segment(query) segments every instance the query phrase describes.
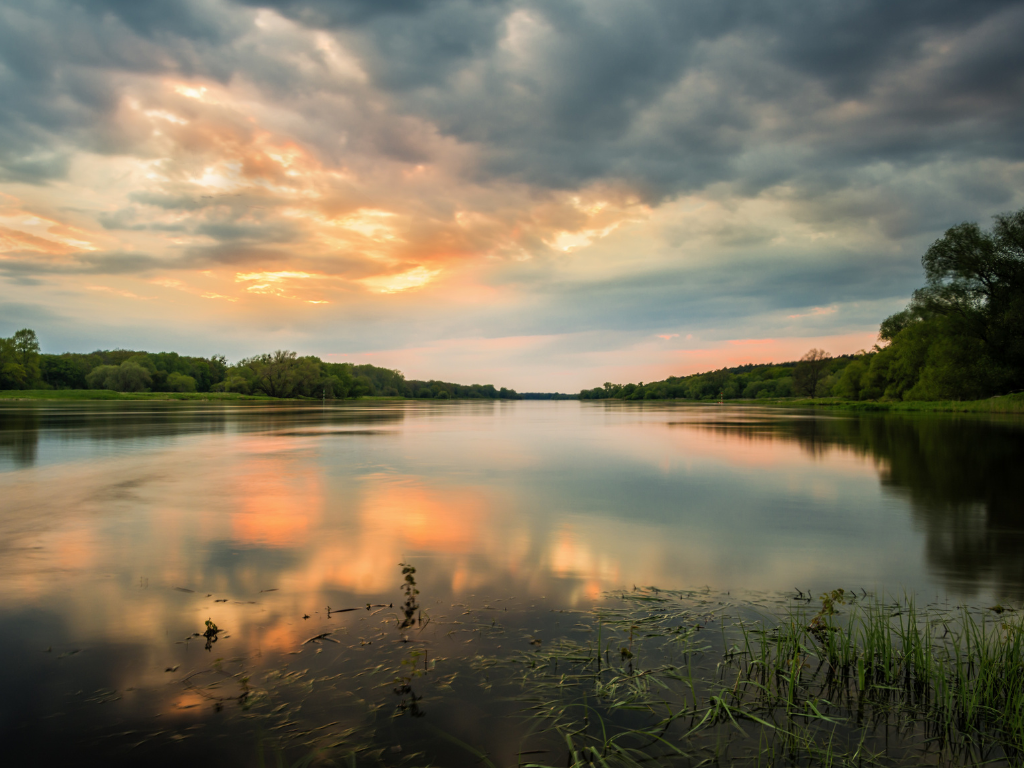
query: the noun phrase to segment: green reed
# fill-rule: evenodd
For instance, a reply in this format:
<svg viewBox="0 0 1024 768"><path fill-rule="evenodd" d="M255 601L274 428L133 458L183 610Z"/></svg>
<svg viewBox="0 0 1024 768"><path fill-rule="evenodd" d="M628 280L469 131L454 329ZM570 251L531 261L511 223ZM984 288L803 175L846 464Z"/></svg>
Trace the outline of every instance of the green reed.
<svg viewBox="0 0 1024 768"><path fill-rule="evenodd" d="M1019 764L1024 754L1024 631L1019 620L1001 614L934 607L921 610L913 600L860 602L838 589L816 614L809 607L781 612L765 611L753 619L729 619L727 611L751 612L752 605L698 599L698 594L639 590L619 596L621 607L597 609L591 616L592 639L563 640L507 660L521 685L531 724L528 739L556 734L567 743L569 766L628 765L649 761L695 765L714 760L753 765L821 765L915 764L923 760L936 765Z"/></svg>

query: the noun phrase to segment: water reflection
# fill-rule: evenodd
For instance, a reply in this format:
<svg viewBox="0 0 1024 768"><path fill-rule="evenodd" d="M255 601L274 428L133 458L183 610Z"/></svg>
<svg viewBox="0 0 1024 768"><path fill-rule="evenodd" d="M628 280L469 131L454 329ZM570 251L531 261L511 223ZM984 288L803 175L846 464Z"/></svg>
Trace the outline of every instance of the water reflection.
<svg viewBox="0 0 1024 768"><path fill-rule="evenodd" d="M6 408L0 412L0 443L8 472L0 476L5 499L0 576L18 580L21 593L42 595L51 581L106 569L128 580L250 594L279 583L304 594L334 590L369 596L386 590L389 565L411 555L438 559L429 576L442 594L513 587L522 593L561 594L569 603L634 582L783 588L851 583L1020 594L1024 568L1016 554L1023 542L1020 424L1010 421L921 417L815 415L732 409L492 403L461 406L387 404L376 407L208 406L145 403Z"/></svg>
<svg viewBox="0 0 1024 768"><path fill-rule="evenodd" d="M821 417L785 418L763 413L760 418L727 418L715 423L681 421L673 424L769 445L774 441L794 442L810 456L823 461L833 452L850 452L870 458L876 464L882 485L892 493L909 500L913 521L925 534L925 549L930 567L947 585L973 595L981 584L994 583L1000 593L1018 598L1024 596L1024 558L1024 472L1024 432L1019 418L985 418L939 415L868 415L857 417Z"/></svg>
<svg viewBox="0 0 1024 768"><path fill-rule="evenodd" d="M0 405L0 471L25 468L40 463L55 463L77 458L94 459L98 454L113 455L160 445L169 439L229 431L235 434L276 432L285 436L334 435L339 436L375 433L373 429L357 429L397 423L404 418L405 410L400 408L331 408L299 407L289 404L242 404L113 401L83 404L79 403L17 403Z"/></svg>
<svg viewBox="0 0 1024 768"><path fill-rule="evenodd" d="M6 413L0 420L0 469L8 467L21 468L30 466L35 463L37 456L40 415L36 409Z"/></svg>

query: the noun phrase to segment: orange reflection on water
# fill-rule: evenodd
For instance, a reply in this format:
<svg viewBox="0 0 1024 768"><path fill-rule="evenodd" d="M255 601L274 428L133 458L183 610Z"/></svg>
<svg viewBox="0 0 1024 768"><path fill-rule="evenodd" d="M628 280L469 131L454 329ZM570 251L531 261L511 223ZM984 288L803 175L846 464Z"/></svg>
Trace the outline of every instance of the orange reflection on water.
<svg viewBox="0 0 1024 768"><path fill-rule="evenodd" d="M297 627L286 624L282 619L269 626L258 626L250 643L250 653L254 650L261 654L268 652L288 653L299 647L303 639Z"/></svg>
<svg viewBox="0 0 1024 768"><path fill-rule="evenodd" d="M419 554L455 556L449 566L453 572L466 571L463 561L475 552L494 550L495 529L483 526L488 514L495 511L485 491L475 488L433 487L417 478L371 475L361 494L352 494L352 500L359 500L350 527L323 531L314 550L304 562L302 573L292 573L291 583L301 582L305 589L315 589L330 586L365 594L386 591L396 587L395 567L400 560Z"/></svg>
<svg viewBox="0 0 1024 768"><path fill-rule="evenodd" d="M620 563L618 557L605 554L597 555L591 543L586 541L570 526L563 526L553 537L549 552L550 571L560 577L581 577L588 580L587 593L599 592L602 587L594 585L617 585L620 579Z"/></svg>
<svg viewBox="0 0 1024 768"><path fill-rule="evenodd" d="M407 548L434 553L463 553L478 548L482 534L482 522L489 507L485 494L473 488L447 488L442 491L411 480L396 483L378 484L371 486L362 506L361 516L366 529L384 529L400 539Z"/></svg>
<svg viewBox="0 0 1024 768"><path fill-rule="evenodd" d="M296 465L293 458L267 454L253 462L249 470L233 480L232 494L235 508L230 513L231 536L237 543L273 547L295 547L308 542L311 527L320 519L324 501L322 482L319 473Z"/></svg>

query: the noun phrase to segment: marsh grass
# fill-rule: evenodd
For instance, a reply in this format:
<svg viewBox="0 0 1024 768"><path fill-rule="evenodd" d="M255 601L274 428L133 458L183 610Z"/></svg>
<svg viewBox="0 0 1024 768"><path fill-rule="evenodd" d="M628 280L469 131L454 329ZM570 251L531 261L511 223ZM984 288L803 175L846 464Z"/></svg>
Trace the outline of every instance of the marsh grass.
<svg viewBox="0 0 1024 768"><path fill-rule="evenodd" d="M589 639L558 641L535 651L520 653L504 662L520 683L528 741L547 735L562 740L566 761L530 765L604 766L737 764L772 766L907 765L1020 765L1024 754L1024 645L1020 621L1008 614L931 606L921 612L913 600L862 602L800 606L779 614L750 615L756 606L712 600L694 593L641 590L617 596L618 609L598 608L580 623Z"/></svg>

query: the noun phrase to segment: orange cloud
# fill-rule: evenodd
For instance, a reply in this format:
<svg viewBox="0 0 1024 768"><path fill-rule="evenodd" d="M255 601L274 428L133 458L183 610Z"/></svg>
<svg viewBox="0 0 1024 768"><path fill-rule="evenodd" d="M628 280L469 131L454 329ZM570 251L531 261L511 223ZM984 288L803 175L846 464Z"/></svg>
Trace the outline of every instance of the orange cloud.
<svg viewBox="0 0 1024 768"><path fill-rule="evenodd" d="M363 284L375 289L382 293L394 293L423 287L432 281L436 276L440 274L441 270L430 270L421 266L402 273L388 276L376 276L362 280Z"/></svg>
<svg viewBox="0 0 1024 768"><path fill-rule="evenodd" d="M0 252L17 251L34 251L49 254L63 255L81 250L75 246L25 232L4 227L0 227Z"/></svg>

